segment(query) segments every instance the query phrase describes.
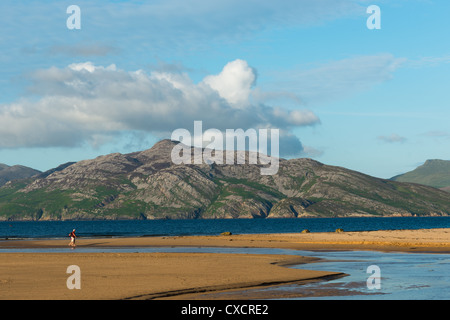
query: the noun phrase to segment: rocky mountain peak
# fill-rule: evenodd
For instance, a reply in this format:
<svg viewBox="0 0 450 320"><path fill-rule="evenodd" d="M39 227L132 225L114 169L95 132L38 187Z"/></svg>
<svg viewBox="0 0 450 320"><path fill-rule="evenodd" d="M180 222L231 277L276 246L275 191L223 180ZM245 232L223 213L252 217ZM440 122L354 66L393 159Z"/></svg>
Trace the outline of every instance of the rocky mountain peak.
<svg viewBox="0 0 450 320"><path fill-rule="evenodd" d="M450 215L450 200L446 192L430 187L380 179L340 167L326 165L311 159L280 159L278 172L274 175L261 175L260 164L174 164L171 159L171 151L178 142L163 139L148 150L126 154L116 153L100 156L94 159L65 164L32 179L27 185L10 183L0 189L0 219L166 219L219 218L324 217Z"/></svg>

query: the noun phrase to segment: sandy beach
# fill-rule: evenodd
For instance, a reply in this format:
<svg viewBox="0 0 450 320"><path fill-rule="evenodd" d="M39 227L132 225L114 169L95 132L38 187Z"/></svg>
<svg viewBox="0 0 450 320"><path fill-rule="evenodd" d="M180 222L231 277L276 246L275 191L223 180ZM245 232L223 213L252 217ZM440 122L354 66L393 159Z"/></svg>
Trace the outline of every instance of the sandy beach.
<svg viewBox="0 0 450 320"><path fill-rule="evenodd" d="M288 283L302 283L325 280L346 275L335 271L316 271L308 270L308 263L313 263L316 258L283 255L263 254L193 253L96 252L92 253L78 252L67 247L68 240L6 240L0 242L0 249L67 248L67 252L0 252L0 299L37 299L50 300L59 299L194 299L195 295L207 292L220 292L246 288L255 288ZM450 253L450 229L410 230L327 233L263 234L253 234L206 236L120 238L77 238L77 248L202 247L235 247L276 248L298 250L366 250L412 252ZM80 268L81 289L68 289L66 282L71 274L67 273L67 266L75 265ZM288 268L294 264L305 264L303 269Z"/></svg>

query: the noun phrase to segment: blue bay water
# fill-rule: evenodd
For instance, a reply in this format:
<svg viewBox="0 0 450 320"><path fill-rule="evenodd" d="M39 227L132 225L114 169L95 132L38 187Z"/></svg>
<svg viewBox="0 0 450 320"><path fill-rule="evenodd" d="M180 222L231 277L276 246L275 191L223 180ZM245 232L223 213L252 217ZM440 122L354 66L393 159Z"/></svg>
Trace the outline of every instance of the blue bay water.
<svg viewBox="0 0 450 320"><path fill-rule="evenodd" d="M295 233L307 229L313 232L334 232L337 228L341 228L345 231L361 231L386 230L444 228L450 228L450 217L403 217L381 218L314 218L300 219L296 218L266 219L227 219L195 220L130 220L108 221L0 221L0 239L22 239L65 238L75 228L79 237L120 237L206 235L216 235L226 231L236 234L275 233Z"/></svg>

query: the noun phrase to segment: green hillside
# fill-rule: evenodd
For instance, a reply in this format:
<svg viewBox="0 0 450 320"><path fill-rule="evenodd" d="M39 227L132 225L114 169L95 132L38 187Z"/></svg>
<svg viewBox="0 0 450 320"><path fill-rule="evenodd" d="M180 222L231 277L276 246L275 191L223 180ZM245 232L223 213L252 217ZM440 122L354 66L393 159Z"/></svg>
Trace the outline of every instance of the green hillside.
<svg viewBox="0 0 450 320"><path fill-rule="evenodd" d="M393 177L391 180L402 182L408 182L421 184L438 188L445 188L450 187L450 160L428 160L421 166L420 166L414 170L404 174Z"/></svg>

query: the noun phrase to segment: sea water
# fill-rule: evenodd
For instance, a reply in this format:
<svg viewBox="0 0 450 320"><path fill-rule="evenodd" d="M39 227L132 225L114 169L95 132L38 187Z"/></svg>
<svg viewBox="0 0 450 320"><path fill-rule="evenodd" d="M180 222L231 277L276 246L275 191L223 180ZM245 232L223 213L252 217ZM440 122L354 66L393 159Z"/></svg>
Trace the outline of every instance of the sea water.
<svg viewBox="0 0 450 320"><path fill-rule="evenodd" d="M341 228L345 231L361 231L386 230L444 228L450 228L450 217L415 217L369 218L362 217L358 218L295 218L265 219L210 219L188 220L138 220L98 221L0 221L0 240L11 239L38 239L47 238L51 239L64 238L75 228L78 237L132 237L155 236L217 235L228 230L234 234L281 233L296 233L306 229L312 232L334 232L337 228Z"/></svg>

